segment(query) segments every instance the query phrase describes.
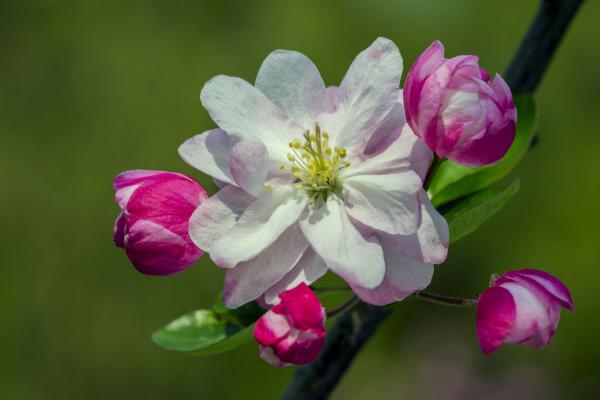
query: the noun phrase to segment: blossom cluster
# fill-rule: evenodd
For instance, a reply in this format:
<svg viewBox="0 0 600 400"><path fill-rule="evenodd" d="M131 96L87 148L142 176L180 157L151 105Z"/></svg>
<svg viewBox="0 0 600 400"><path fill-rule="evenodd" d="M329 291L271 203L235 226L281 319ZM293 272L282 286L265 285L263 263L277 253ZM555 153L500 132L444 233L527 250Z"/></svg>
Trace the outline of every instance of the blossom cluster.
<svg viewBox="0 0 600 400"><path fill-rule="evenodd" d="M408 73L404 89L399 88L404 63L396 44L381 37L356 57L339 86L326 86L315 65L300 52L278 50L266 57L253 84L239 78L219 75L205 83L199 98L217 126L184 142L178 152L187 163L213 178L221 190L209 197L202 186L187 176L171 172L136 170L120 174L114 181L117 202L121 210L114 227L114 243L124 249L135 267L144 274L169 275L192 266L205 252L225 273L223 303L233 309L255 300L268 310L256 323L255 336L265 360L279 366L312 362L324 344L326 312L309 286L329 271L341 277L361 300L378 306L397 302L429 286L436 265L446 261L450 233L445 218L434 208L424 186L435 156L473 167L496 163L509 149L515 136L517 115L510 88L498 74L492 80L473 55L445 59L442 43L434 42L417 60ZM505 274L481 295L478 305L477 336L486 355L504 342L546 346L556 327L561 306L573 308L567 289L557 280L544 272L525 270Z"/></svg>

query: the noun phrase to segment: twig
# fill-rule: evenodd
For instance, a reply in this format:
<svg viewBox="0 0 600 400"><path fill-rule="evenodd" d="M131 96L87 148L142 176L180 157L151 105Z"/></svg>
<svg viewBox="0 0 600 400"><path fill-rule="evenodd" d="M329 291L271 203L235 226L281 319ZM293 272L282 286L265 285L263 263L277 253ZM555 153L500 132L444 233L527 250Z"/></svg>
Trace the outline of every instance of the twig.
<svg viewBox="0 0 600 400"><path fill-rule="evenodd" d="M562 38L583 0L542 0L537 13L512 60L506 72L505 77L508 84L514 93L525 92L533 92L537 87Z"/></svg>
<svg viewBox="0 0 600 400"><path fill-rule="evenodd" d="M475 299L464 298L448 296L433 293L424 291L420 291L422 292L417 292L412 295L416 298L430 302L449 306L462 307L473 307L477 305L477 300Z"/></svg>
<svg viewBox="0 0 600 400"><path fill-rule="evenodd" d="M326 399L349 367L354 357L375 331L391 312L390 308L372 306L361 302L340 317L328 335L325 346L317 360L310 365L299 368L284 395L284 399L295 400ZM553 55L569 24L583 0L542 0L538 12L506 72L505 77L513 92L533 92L538 85Z"/></svg>
<svg viewBox="0 0 600 400"><path fill-rule="evenodd" d="M327 340L324 348L319 357L310 365L298 368L293 380L282 397L287 400L306 400L327 398L345 372L350 366L355 356L375 331L379 325L391 312L390 308L373 306L360 302L339 318L333 328L327 334Z"/></svg>

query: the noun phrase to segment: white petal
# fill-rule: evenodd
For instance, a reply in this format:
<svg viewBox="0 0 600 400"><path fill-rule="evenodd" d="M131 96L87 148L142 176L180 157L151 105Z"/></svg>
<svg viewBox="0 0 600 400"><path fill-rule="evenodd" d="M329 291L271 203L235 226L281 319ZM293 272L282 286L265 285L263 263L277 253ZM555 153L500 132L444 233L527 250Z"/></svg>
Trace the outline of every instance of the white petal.
<svg viewBox="0 0 600 400"><path fill-rule="evenodd" d="M263 192L262 196L246 209L237 222L224 236L214 243L210 251L210 255L214 262L221 267L230 268L241 262L249 260L255 257L274 242L287 228L297 221L307 202L306 196L298 196L292 184Z"/></svg>
<svg viewBox="0 0 600 400"><path fill-rule="evenodd" d="M326 203L322 203L305 214L300 221L300 225L306 237L315 251L325 262L330 269L350 283L359 284L364 287L373 288L380 284L384 275L384 263L382 250L378 243L367 241L353 225L345 211L341 201L336 195L330 195Z"/></svg>
<svg viewBox="0 0 600 400"><path fill-rule="evenodd" d="M210 252L212 247L215 242L226 235L227 231L233 227L242 214L256 199L241 189L231 185L227 185L216 194L202 202L194 212L190 218L189 225L189 233L191 238L196 245L207 252Z"/></svg>
<svg viewBox="0 0 600 400"><path fill-rule="evenodd" d="M422 189L418 196L421 206L421 223L418 229L414 234L408 235L388 235L381 233L377 234L383 247L388 248L416 261L420 261L435 264L440 264L444 262L447 256L448 251L449 231L448 225L445 219L432 205L426 193Z"/></svg>
<svg viewBox="0 0 600 400"><path fill-rule="evenodd" d="M316 67L311 60L299 52L282 50L278 50L271 53L262 64L256 79L255 86L260 90L289 116L305 129L313 130L318 115L328 109L328 99L325 85Z"/></svg>
<svg viewBox="0 0 600 400"><path fill-rule="evenodd" d="M383 305L402 300L417 291L423 290L430 284L433 274L433 265L419 262L411 260L397 253L384 249L386 267L385 277L381 285L373 289L366 289L359 286L353 286L352 288L356 295L366 302L375 305Z"/></svg>
<svg viewBox="0 0 600 400"><path fill-rule="evenodd" d="M370 154L362 155L350 159L351 166L344 171L344 177L365 174L369 175L378 174L385 174L402 171L413 170L424 180L428 171L432 158L433 153L422 140L415 135L407 124L403 124L400 135L385 147L385 143L379 142L380 146L373 147L374 152Z"/></svg>
<svg viewBox="0 0 600 400"><path fill-rule="evenodd" d="M353 62L338 89L336 99L339 104L336 113L339 121L336 128L334 139L337 147L346 147L350 152L354 149L363 149L370 137L389 111L399 94L399 87L402 70L402 58L396 45L388 39L378 38L371 46L359 54Z"/></svg>
<svg viewBox="0 0 600 400"><path fill-rule="evenodd" d="M327 272L327 267L322 258L317 255L313 249L309 247L298 262L284 277L265 292L264 299L265 303L270 304L274 304L278 302L278 295L282 292L293 288L302 283L310 285L322 276Z"/></svg>
<svg viewBox="0 0 600 400"><path fill-rule="evenodd" d="M268 155L266 146L257 138L253 138L244 140L238 143L232 148L229 159L229 170L236 184L250 194L257 197L261 194L264 189L264 185L269 167L270 161Z"/></svg>
<svg viewBox="0 0 600 400"><path fill-rule="evenodd" d="M284 277L300 259L308 247L308 243L297 224L294 224L281 234L275 242L264 250L256 257L248 261L240 263L226 272L225 283L223 293L223 299L226 306L230 308L236 308L248 302L256 299L270 287Z"/></svg>
<svg viewBox="0 0 600 400"><path fill-rule="evenodd" d="M344 180L344 187L347 191L346 210L351 217L366 225L389 234L410 234L416 232L420 223L420 204L417 195L423 185L420 178L412 171L381 175L359 175Z"/></svg>
<svg viewBox="0 0 600 400"><path fill-rule="evenodd" d="M230 183L231 179L228 162L231 148L240 140L229 135L221 129L213 129L192 137L186 141L179 147L178 151L183 160L193 167L223 182Z"/></svg>
<svg viewBox="0 0 600 400"><path fill-rule="evenodd" d="M213 78L205 84L201 92L200 97L203 105L208 111L213 120L226 132L241 139L258 138L267 146L271 159L280 162L287 162L288 143L295 138L301 137L304 129L291 119L259 90L244 80L237 78L220 75Z"/></svg>

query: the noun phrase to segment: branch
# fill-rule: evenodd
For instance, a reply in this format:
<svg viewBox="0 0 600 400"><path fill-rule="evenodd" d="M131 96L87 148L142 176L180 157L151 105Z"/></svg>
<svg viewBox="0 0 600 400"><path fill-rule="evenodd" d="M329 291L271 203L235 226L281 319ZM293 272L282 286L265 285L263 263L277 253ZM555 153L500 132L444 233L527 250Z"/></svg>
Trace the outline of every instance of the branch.
<svg viewBox="0 0 600 400"><path fill-rule="evenodd" d="M583 0L542 0L537 13L512 60L506 72L505 77L508 84L514 93L525 92L533 92L538 85L562 38Z"/></svg>
<svg viewBox="0 0 600 400"><path fill-rule="evenodd" d="M301 399L306 400L327 398L350 365L353 359L377 328L391 313L391 308L377 307L361 302L339 318L327 336L327 341L318 359L311 364L298 369L283 398L289 400ZM542 0L538 12L506 72L505 77L513 92L533 92L539 83L569 24L583 0Z"/></svg>
<svg viewBox="0 0 600 400"><path fill-rule="evenodd" d="M345 372L349 367L354 357L361 349L364 344L368 341L379 325L391 313L391 309L387 307L379 307L360 302L349 311L339 317L334 326L327 334L326 343L318 358L312 364L298 368L293 380L282 397L287 400L306 400L327 398Z"/></svg>

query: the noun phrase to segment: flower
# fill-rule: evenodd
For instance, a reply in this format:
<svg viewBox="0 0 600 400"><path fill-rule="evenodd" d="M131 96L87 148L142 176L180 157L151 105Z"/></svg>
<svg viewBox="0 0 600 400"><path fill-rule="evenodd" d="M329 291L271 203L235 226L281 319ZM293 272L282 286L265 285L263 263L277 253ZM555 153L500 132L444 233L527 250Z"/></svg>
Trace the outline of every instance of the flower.
<svg viewBox="0 0 600 400"><path fill-rule="evenodd" d="M188 233L188 223L190 215L208 195L202 186L185 175L170 172L141 170L132 170L119 174L115 179L113 185L116 191L115 198L121 210L114 227L113 239L116 246L124 248L133 265L142 273L153 275L166 275L178 272L192 265L203 255L203 251L192 242Z"/></svg>
<svg viewBox="0 0 600 400"><path fill-rule="evenodd" d="M487 289L480 295L477 305L476 327L478 340L482 351L487 355L494 351L503 343L515 343L537 348L544 348L553 336L559 323L561 307L573 311L574 307L569 291L563 283L553 276L541 270L529 269L507 272L496 280L491 287Z"/></svg>
<svg viewBox="0 0 600 400"><path fill-rule="evenodd" d="M448 59L444 59L444 48L441 42L436 41L421 54L407 75L404 91L404 103L408 123L415 133L424 140L437 155L468 166L478 166L492 163L501 159L511 146L515 135L517 114L510 89L500 75L496 74L495 78L490 83L488 73L478 65L478 57L465 55Z"/></svg>
<svg viewBox="0 0 600 400"><path fill-rule="evenodd" d="M432 206L421 185L432 159L432 152L410 130L405 122L400 85L402 59L396 46L387 39L380 38L357 56L339 87L326 87L316 67L307 57L297 52L278 50L268 56L259 70L255 86L236 77L216 76L204 85L200 95L202 103L219 127L191 138L180 146L180 155L191 165L215 178L222 189L199 206L190 219L190 235L196 244L208 252L215 263L226 270L223 298L226 307L235 308L256 299L272 305L277 299L278 294L303 282L309 285L330 269L347 281L362 300L375 304L385 304L402 299L430 283L434 263L442 263L447 255L448 228L445 220Z"/></svg>
<svg viewBox="0 0 600 400"><path fill-rule="evenodd" d="M255 339L260 345L260 355L264 360L273 365L280 367L292 364L301 365L307 364L315 360L323 347L325 336L325 311L318 298L306 284L302 283L294 288L279 294L280 302L267 312L257 321L254 332Z"/></svg>

